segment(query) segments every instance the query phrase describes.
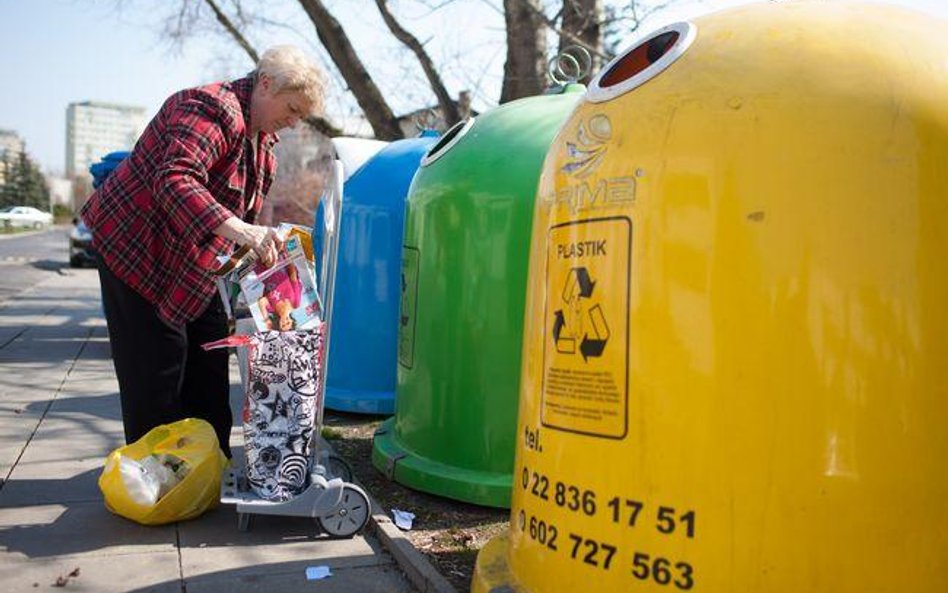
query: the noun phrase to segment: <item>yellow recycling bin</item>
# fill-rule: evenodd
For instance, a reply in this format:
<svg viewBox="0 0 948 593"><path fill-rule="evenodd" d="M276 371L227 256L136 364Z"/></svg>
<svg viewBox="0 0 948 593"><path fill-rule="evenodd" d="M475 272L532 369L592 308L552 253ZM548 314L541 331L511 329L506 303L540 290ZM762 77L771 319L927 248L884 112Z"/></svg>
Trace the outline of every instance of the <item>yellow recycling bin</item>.
<svg viewBox="0 0 948 593"><path fill-rule="evenodd" d="M489 543L479 555L473 591L564 592L682 591L776 593L945 593L948 585L948 25L928 16L879 4L796 1L753 5L660 29L605 68L551 146L540 181L532 238L510 533Z"/></svg>

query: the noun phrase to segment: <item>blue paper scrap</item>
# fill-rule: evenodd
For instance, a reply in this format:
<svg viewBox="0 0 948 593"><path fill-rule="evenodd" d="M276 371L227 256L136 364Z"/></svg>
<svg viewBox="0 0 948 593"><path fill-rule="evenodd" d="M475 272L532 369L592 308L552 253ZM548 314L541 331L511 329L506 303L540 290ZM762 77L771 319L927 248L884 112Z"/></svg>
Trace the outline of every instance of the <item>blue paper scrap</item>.
<svg viewBox="0 0 948 593"><path fill-rule="evenodd" d="M320 580L332 576L329 566L323 565L319 566L306 567L306 576L307 580Z"/></svg>

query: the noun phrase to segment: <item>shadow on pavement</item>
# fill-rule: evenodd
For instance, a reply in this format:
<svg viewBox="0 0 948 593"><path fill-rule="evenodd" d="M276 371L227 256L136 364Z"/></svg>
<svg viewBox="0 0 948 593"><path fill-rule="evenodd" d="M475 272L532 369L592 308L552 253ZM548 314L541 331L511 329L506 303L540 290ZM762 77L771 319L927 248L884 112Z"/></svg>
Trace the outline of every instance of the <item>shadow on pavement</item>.
<svg viewBox="0 0 948 593"><path fill-rule="evenodd" d="M21 498L16 491L36 494L29 506L11 507L20 515L19 524L0 527L0 545L7 554L18 552L30 558L39 558L81 553L119 547L166 544L174 543L173 527L150 528L136 524L111 514L104 506L96 484L101 468L97 467L66 479L39 479L11 480L3 485L3 498ZM43 501L44 493L57 492L60 502ZM66 501L70 493L85 500ZM2 510L9 511L11 506Z"/></svg>
<svg viewBox="0 0 948 593"><path fill-rule="evenodd" d="M71 268L68 262L63 260L54 260L44 259L42 260L34 260L30 262L30 265L36 269L60 273Z"/></svg>
<svg viewBox="0 0 948 593"><path fill-rule="evenodd" d="M92 419L114 420L120 423L122 420L120 408L118 404L118 393L113 392L92 396L61 396L56 399L53 406L46 415L45 420L59 420L73 422L77 425L87 429L90 433L97 432L96 427L101 427L101 422ZM25 407L26 412L43 413L48 405L48 400L30 402ZM91 417L88 423L84 417Z"/></svg>
<svg viewBox="0 0 948 593"><path fill-rule="evenodd" d="M335 540L319 531L314 520L300 517L258 516L250 531L242 532L237 529L237 515L233 506L221 506L189 521L156 526L145 526L111 513L105 505L96 483L102 468L97 467L67 479L35 480L13 480L4 485L3 491L9 486L23 492L75 492L78 500L53 502L39 497L29 506L4 506L0 511L22 511L22 524L0 526L0 547L7 553L18 552L30 558L52 557L97 552L112 554L137 553L145 546L172 546L210 551L223 548L248 549L264 546L296 544L308 542L329 544Z"/></svg>
<svg viewBox="0 0 948 593"><path fill-rule="evenodd" d="M315 561L297 561L273 563L219 571L184 578L181 591L227 591L231 593L274 591L294 591L317 590L321 593L411 593L415 591L395 566L338 566L334 558L321 558ZM332 575L320 580L308 581L306 577L307 568L319 565L331 566ZM162 586L177 585L179 581L170 581L133 590L128 593L143 593L163 590ZM345 562L351 563L352 557L345 557Z"/></svg>
<svg viewBox="0 0 948 593"><path fill-rule="evenodd" d="M76 324L71 317L66 317L55 325L27 326L19 331L7 330L0 330L0 362L12 363L39 362L54 365L75 360L81 351L82 359L96 359L100 360L110 358L111 354L105 327L92 323ZM1 313L5 321L9 322L16 317L6 310Z"/></svg>

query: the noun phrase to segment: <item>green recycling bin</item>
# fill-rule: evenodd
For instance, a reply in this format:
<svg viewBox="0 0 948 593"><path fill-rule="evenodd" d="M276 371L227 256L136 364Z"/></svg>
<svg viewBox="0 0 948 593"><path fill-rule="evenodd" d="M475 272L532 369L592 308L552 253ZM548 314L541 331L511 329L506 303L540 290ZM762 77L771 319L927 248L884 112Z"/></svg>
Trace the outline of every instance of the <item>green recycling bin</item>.
<svg viewBox="0 0 948 593"><path fill-rule="evenodd" d="M376 468L403 485L442 496L488 506L509 507L517 414L525 291L534 200L544 158L555 135L586 89L581 85L567 85L554 92L510 102L455 126L426 154L409 190L402 261L395 416L384 423L375 434L372 460Z"/></svg>

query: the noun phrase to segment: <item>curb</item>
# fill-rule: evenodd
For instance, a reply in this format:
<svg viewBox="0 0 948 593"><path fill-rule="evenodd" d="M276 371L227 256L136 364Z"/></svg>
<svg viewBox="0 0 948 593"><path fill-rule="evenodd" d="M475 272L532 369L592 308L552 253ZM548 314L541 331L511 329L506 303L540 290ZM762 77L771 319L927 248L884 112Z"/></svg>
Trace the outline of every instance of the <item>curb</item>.
<svg viewBox="0 0 948 593"><path fill-rule="evenodd" d="M353 476L353 481L368 495L371 511L367 528L375 535L385 550L392 555L396 563L419 593L458 593L451 583L417 550L408 538L385 513L383 508L363 484L358 480L358 476ZM319 446L337 455L331 443L319 435Z"/></svg>
<svg viewBox="0 0 948 593"><path fill-rule="evenodd" d="M418 551L407 537L392 521L387 515L379 512L373 512L369 524L372 530L387 551L392 555L396 562L420 593L457 593L457 591L446 578L437 571L427 559ZM369 495L373 509L379 509L377 502Z"/></svg>

